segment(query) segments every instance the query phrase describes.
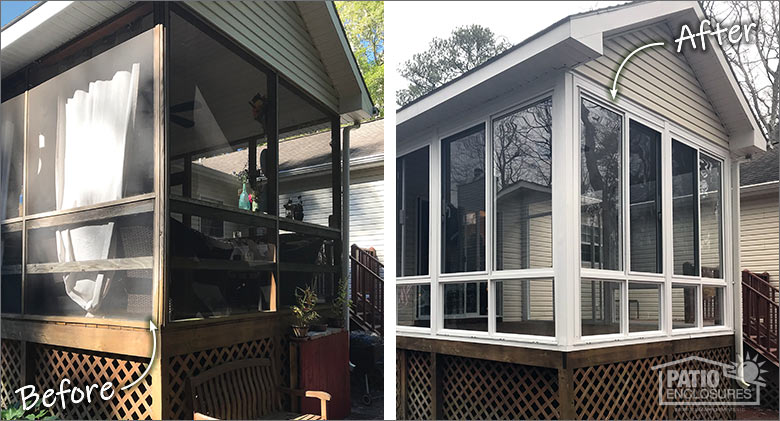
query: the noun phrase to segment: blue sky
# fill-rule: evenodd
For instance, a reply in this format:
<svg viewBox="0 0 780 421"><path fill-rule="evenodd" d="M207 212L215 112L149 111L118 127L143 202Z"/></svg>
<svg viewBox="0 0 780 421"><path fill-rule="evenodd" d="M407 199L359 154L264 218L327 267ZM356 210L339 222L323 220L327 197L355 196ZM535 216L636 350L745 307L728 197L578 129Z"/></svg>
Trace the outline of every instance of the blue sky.
<svg viewBox="0 0 780 421"><path fill-rule="evenodd" d="M9 1L5 0L0 3L0 25L5 26L9 22L37 3L37 1Z"/></svg>

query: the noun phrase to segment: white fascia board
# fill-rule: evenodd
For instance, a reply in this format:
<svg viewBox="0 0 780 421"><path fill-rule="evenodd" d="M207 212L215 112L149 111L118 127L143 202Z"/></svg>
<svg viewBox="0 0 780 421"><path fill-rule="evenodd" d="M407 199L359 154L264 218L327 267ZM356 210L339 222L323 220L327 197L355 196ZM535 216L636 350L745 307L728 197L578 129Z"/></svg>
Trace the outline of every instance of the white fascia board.
<svg viewBox="0 0 780 421"><path fill-rule="evenodd" d="M713 51L720 67L728 81L729 87L735 94L741 109L750 123L753 129L744 133L731 133L730 146L731 151L740 154L748 154L760 151L765 151L767 141L755 116L747 101L746 97L738 83L730 66L721 48L713 44L712 52ZM698 2L694 2L694 9L699 20L705 19L706 15Z"/></svg>
<svg viewBox="0 0 780 421"><path fill-rule="evenodd" d="M429 110L453 98L503 72L554 46L562 43L572 37L577 41L576 45L582 48L584 54L595 58L603 54L601 38L596 36L590 36L579 39L572 36L571 31L571 21L565 20L541 35L482 68L464 76L450 84L402 110L398 111L396 117L398 126Z"/></svg>
<svg viewBox="0 0 780 421"><path fill-rule="evenodd" d="M47 21L71 5L73 1L46 1L46 2L9 27L2 31L2 39L0 43L0 49L4 49L22 37Z"/></svg>
<svg viewBox="0 0 780 421"><path fill-rule="evenodd" d="M373 113L373 105L369 95L361 73L357 65L357 61L351 49L350 45L342 28L342 24L336 10L333 2L327 2L326 6L330 18L345 54L345 58L349 63L355 82L359 88L360 93L358 98L342 98L339 105L341 114L347 114L354 118L352 114L357 113L361 118L359 119L369 118Z"/></svg>

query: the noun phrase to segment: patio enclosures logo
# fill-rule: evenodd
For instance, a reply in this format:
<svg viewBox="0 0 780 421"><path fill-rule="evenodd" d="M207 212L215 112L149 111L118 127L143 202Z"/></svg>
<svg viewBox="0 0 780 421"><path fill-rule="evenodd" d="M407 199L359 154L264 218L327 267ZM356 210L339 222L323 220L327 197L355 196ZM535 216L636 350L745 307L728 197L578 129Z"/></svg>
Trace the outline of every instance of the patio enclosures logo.
<svg viewBox="0 0 780 421"><path fill-rule="evenodd" d="M766 385L761 376L768 371L761 368L764 363L757 360L757 356L752 359L748 356L741 366L746 387L740 386L738 373L739 363L725 363L695 356L685 358L658 365L651 367L658 372L658 388L659 404L664 405L702 405L707 406L734 405L759 405L760 389Z"/></svg>

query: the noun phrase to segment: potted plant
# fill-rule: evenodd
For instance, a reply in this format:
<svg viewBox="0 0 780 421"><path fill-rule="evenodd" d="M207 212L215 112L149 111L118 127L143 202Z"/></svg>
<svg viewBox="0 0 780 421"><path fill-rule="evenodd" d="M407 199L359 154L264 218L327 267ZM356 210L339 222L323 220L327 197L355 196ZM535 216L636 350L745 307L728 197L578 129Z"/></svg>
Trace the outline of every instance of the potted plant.
<svg viewBox="0 0 780 421"><path fill-rule="evenodd" d="M332 309L334 317L330 322L332 326L341 328L345 327L345 323L348 309L352 307L352 302L348 295L348 291L346 279L342 279L339 283L337 289L332 305Z"/></svg>
<svg viewBox="0 0 780 421"><path fill-rule="evenodd" d="M310 324L320 318L315 309L317 301L317 295L309 285L305 289L299 288L296 289L296 298L297 304L291 307L295 321L292 327L294 336L300 338L307 336Z"/></svg>

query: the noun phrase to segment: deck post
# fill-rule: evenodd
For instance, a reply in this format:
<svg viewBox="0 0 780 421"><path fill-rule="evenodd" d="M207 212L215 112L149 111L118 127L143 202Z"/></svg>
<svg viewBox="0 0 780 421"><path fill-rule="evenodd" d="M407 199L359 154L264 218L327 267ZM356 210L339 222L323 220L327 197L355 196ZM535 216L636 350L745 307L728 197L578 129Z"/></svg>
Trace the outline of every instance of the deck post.
<svg viewBox="0 0 780 421"><path fill-rule="evenodd" d="M444 419L443 408L443 385L441 381L443 378L443 361L438 357L439 353L433 352L430 354L431 362L431 409L432 419L439 420Z"/></svg>
<svg viewBox="0 0 780 421"><path fill-rule="evenodd" d="M576 419L573 390L573 369L565 366L557 369L558 379L558 391L559 395L558 399L559 407L559 419Z"/></svg>

